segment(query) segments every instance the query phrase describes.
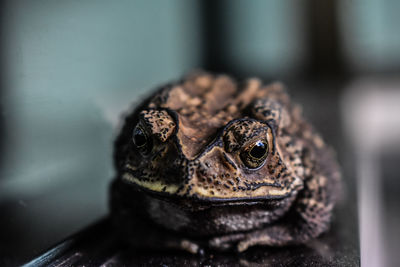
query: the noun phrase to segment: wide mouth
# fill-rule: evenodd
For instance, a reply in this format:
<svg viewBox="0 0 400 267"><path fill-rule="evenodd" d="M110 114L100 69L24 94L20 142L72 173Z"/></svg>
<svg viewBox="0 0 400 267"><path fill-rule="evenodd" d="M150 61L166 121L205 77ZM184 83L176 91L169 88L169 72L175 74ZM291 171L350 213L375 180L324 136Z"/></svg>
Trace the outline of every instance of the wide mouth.
<svg viewBox="0 0 400 267"><path fill-rule="evenodd" d="M280 201L288 197L292 194L290 192L280 195L272 195L241 197L231 197L233 198L226 197L222 198L216 197L203 197L196 194L192 194L182 193L179 192L179 186L173 186L174 190L153 190L147 187L141 185L131 180L123 179L124 183L133 188L131 189L137 190L141 192L150 197L158 199L163 201L170 202L183 206L194 207L227 206L258 205L262 204L269 205Z"/></svg>

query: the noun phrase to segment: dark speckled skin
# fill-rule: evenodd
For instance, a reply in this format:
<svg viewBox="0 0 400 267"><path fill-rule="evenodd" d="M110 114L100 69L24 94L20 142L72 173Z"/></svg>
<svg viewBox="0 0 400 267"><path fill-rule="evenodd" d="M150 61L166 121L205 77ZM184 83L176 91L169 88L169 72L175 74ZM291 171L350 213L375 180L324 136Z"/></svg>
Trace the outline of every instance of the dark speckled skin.
<svg viewBox="0 0 400 267"><path fill-rule="evenodd" d="M280 246L303 243L327 230L329 226L332 210L340 190L340 174L331 150L314 130L302 117L299 107L292 104L282 85L278 83L265 86L258 79L251 79L240 85L227 76L196 72L190 75L180 82L163 87L127 116L120 134L115 143L116 168L118 173L111 190L111 209L115 223L124 235L129 236L135 245L154 247L172 247L184 249L194 253L198 252L201 247L221 250L232 249L243 251L254 245ZM136 147L131 138L135 128L143 131L147 140L145 149ZM251 150L261 142L266 152L262 158L249 157Z"/></svg>

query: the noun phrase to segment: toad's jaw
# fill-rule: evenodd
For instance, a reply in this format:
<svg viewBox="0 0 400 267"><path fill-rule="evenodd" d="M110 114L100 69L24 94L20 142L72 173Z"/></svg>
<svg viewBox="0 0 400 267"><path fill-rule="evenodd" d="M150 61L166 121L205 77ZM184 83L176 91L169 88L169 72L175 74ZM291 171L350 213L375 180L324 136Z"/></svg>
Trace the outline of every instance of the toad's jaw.
<svg viewBox="0 0 400 267"><path fill-rule="evenodd" d="M210 194L209 190L205 189L202 187L196 187L191 190L191 194L203 199L225 200L238 199L238 200L243 199L271 199L284 198L291 194L292 189L290 189L274 185L261 185L257 189L246 191L231 191L227 194L216 192L214 194Z"/></svg>
<svg viewBox="0 0 400 267"><path fill-rule="evenodd" d="M151 194L167 197L181 197L193 199L199 201L224 202L253 201L273 199L281 199L286 198L292 194L292 192L301 189L303 183L298 183L298 181L292 184L292 188L285 188L274 185L269 185L267 184L260 186L256 189L246 194L238 192L231 192L234 194L224 195L210 195L208 190L196 186L189 189L181 185L173 184L166 184L160 181L147 181L138 178L127 172L122 175L122 179L126 182L130 183Z"/></svg>
<svg viewBox="0 0 400 267"><path fill-rule="evenodd" d="M127 182L135 184L139 186L148 190L160 193L162 193L177 194L180 188L178 185L172 184L167 184L163 183L160 181L154 181L152 182L140 179L127 172L122 175L122 179Z"/></svg>

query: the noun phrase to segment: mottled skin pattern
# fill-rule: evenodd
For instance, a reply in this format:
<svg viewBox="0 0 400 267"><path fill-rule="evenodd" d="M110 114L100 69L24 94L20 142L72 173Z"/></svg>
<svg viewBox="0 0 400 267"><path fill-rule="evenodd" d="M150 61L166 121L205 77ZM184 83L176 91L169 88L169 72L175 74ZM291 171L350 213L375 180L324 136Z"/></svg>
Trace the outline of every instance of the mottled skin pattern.
<svg viewBox="0 0 400 267"><path fill-rule="evenodd" d="M180 82L163 87L126 117L124 124L115 144L115 153L117 176L111 189L111 208L114 221L123 234L138 246L182 248L196 254L200 248L223 250L230 249L241 251L255 245L279 246L303 243L328 229L332 212L340 187L340 174L331 150L309 124L301 116L300 108L291 102L282 85L278 83L264 85L257 79L250 79L240 84L227 76L198 72L187 76Z"/></svg>

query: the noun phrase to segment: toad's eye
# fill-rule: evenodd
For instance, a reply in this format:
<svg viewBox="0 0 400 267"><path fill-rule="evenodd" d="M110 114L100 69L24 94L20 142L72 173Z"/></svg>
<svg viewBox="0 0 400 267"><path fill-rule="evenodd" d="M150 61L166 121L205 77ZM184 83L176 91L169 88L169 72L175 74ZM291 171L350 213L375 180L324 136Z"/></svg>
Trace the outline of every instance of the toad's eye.
<svg viewBox="0 0 400 267"><path fill-rule="evenodd" d="M266 142L262 141L259 140L253 144L248 147L248 149L243 150L240 155L241 158L245 165L250 168L254 169L259 167L263 165L268 154L268 145Z"/></svg>
<svg viewBox="0 0 400 267"><path fill-rule="evenodd" d="M147 135L143 128L139 126L136 126L133 131L133 142L137 149L141 151L142 153L146 154L150 151L152 147L151 140Z"/></svg>

